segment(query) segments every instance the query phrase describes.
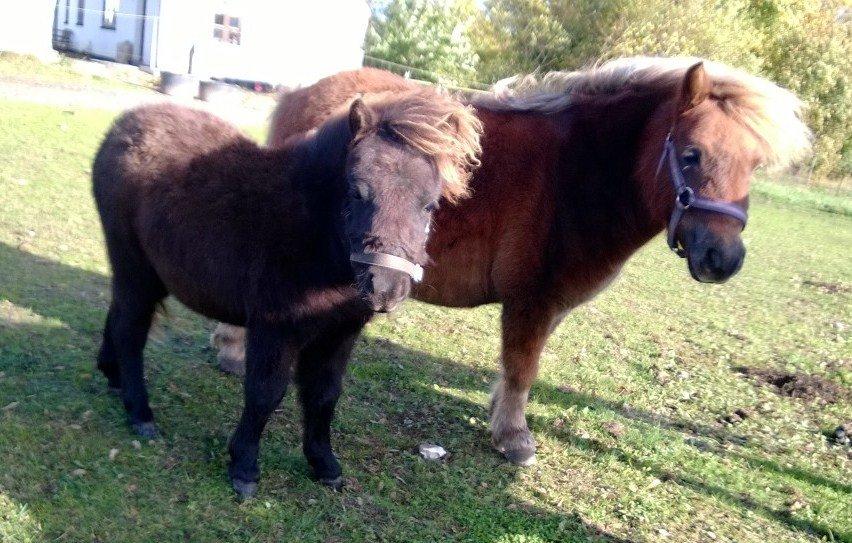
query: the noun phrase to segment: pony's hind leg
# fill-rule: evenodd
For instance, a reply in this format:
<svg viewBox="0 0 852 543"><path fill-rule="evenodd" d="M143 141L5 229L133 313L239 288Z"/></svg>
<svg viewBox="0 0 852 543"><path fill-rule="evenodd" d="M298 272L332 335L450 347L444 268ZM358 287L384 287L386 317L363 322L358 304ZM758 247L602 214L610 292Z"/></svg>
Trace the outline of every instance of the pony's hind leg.
<svg viewBox="0 0 852 543"><path fill-rule="evenodd" d="M338 330L331 334L324 334L304 349L299 359L296 374L296 379L299 389L299 398L303 412L303 451L316 480L325 485L337 489L342 486L341 467L332 449L330 438L330 426L342 386L342 379L355 342L363 325L359 323L344 330Z"/></svg>
<svg viewBox="0 0 852 543"><path fill-rule="evenodd" d="M558 313L542 305L520 305L504 303L502 317L502 346L501 359L503 372L493 389L491 404L492 445L514 464L526 466L535 463L536 443L527 425L525 411L530 388L537 375L539 359L547 338L559 320Z"/></svg>
<svg viewBox="0 0 852 543"><path fill-rule="evenodd" d="M279 325L252 324L247 330L246 339L246 374L244 382L244 407L240 421L229 443L229 451L231 459L228 470L230 479L234 489L242 499L251 497L255 494L259 477L258 455L260 437L268 420L283 398L290 376L290 370L298 354L296 340L293 335Z"/></svg>

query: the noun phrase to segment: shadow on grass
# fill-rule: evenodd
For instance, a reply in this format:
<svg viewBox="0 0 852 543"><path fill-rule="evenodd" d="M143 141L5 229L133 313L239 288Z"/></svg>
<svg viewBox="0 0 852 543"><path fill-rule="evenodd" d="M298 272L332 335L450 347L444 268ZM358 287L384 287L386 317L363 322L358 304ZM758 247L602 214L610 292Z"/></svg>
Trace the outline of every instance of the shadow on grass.
<svg viewBox="0 0 852 543"><path fill-rule="evenodd" d="M350 390L364 409L393 408L393 400L374 400L375 390L404 397L402 412L388 413L394 420L388 424L406 428L406 418L419 409L418 421L403 430L412 443L438 435L472 433L470 427L457 421L484 417L485 406L438 391L422 378L422 366L433 364L450 369L441 373L446 385L457 389L484 391L497 374L412 350L383 339L363 338L356 351L356 358L368 358L371 364L400 367L402 378L395 383L375 382L358 376ZM104 292L108 291L109 280L105 276L61 264L0 243L0 266L4 279L0 286L0 297L43 316L57 319L68 325L70 333L62 341L84 338L96 346L107 303ZM663 480L671 481L694 492L719 499L733 507L751 511L769 520L823 537L849 540L852 536L758 503L748 496L707 482L685 472L673 473L652 462L637 458L617 447L611 447L595 440L560 431L558 437L568 445L596 455L608 455L627 465L643 469ZM513 533L521 526L527 535L535 535L547 540L629 542L583 521L575 512L563 513L520 502L508 493L500 491L498 501L515 507L503 509L498 518L488 519L489 533L481 536L494 538ZM738 445L746 442L746 438L721 429L658 415L580 392L569 392L539 381L533 389L537 401L567 408L591 406L638 423L676 432L684 432ZM718 448L711 448L703 452L738 458L757 468L841 492L850 492L850 486L797 468L785 468L774 462ZM34 326L15 324L0 319L0 327L14 341L43 343L32 348L55 348L55 342ZM457 449L478 456L483 465L499 466L502 462L490 448L484 431L458 437L464 444ZM219 406L210 406L214 416L199 423L207 434L221 433L221 420L215 413ZM3 489L13 499L24 505L32 493L25 491L16 494L14 487ZM50 483L35 476L30 480L19 481L20 488L40 487ZM550 421L531 418L533 428L548 428ZM91 396L97 386L76 390L79 396ZM460 527L482 529L482 525L470 526L466 518L457 518ZM39 402L39 390L29 386L33 403ZM11 376L18 371L28 371L12 364L6 371ZM30 424L43 423L36 411ZM45 529L60 531L65 528L47 525ZM217 477L225 485L225 475L223 470ZM14 457L14 451L7 451L3 456ZM83 363L91 364L93 352ZM339 417L345 420L348 413L341 411ZM168 394L169 390L158 390L156 394ZM297 475L304 475L299 467Z"/></svg>
<svg viewBox="0 0 852 543"><path fill-rule="evenodd" d="M795 517L785 510L775 509L759 503L744 493L738 493L710 483L686 472L674 473L652 462L637 458L617 447L610 447L597 440L562 431L557 434L550 432L551 421L538 418L528 413L527 418L534 432L538 429L564 441L569 445L590 453L610 456L631 467L642 469L661 480L668 480L700 494L715 497L734 507L751 511L767 519L831 540L852 541L852 533L841 532L824 525ZM747 443L747 438L722 429L658 415L580 392L568 392L539 381L532 388L536 402L555 404L564 407L588 407L608 411L616 416L665 430L713 439L715 443L730 443L741 445ZM483 371L460 364L448 359L441 359L411 350L384 339L362 340L374 356L410 365L413 372L420 362L437 363L453 368L442 376L451 376L444 385L454 388L484 390L483 381L492 382L496 377L496 372ZM799 468L786 468L773 461L731 451L711 445L703 452L740 459L752 466L816 486L821 486L840 492L850 492L850 485L829 479ZM484 417L484 406L461 399L439 395L426 383L418 383L415 389L418 396L430 396L443 404L441 416L432 418L438 421L451 417ZM420 427L417 437L425 438L440 434L443 429L440 422L432 422ZM487 436L479 436L481 446L473 446L478 454L488 454Z"/></svg>
<svg viewBox="0 0 852 543"><path fill-rule="evenodd" d="M100 333L108 304L110 280L103 275L65 265L0 242L0 295L16 305L28 308L44 317L59 319L75 331L85 334Z"/></svg>
<svg viewBox="0 0 852 543"><path fill-rule="evenodd" d="M17 351L0 348L0 366L9 382L30 384L23 388L0 387L1 404L6 405L25 393L27 408L15 410L17 429L51 424L46 406L63 411L62 400L99 409L106 404L99 374L82 386L66 373L55 371L49 353L67 343L79 342L92 350L91 355L79 355L70 363L91 369L108 301L109 279L105 276L62 264L0 242L0 298L43 317L56 319L65 325L58 334L43 324L22 322L14 316L0 314L0 333L10 342L41 352L25 364L16 364ZM69 527L56 520L67 515L95 527L111 513L81 499L70 512L40 516L39 512L51 507L62 508L62 501L56 502L57 484L53 477L71 472L80 465L72 456L56 450L57 444L52 441L36 443L36 458L15 449L14 442L6 442L9 450L0 450L0 457L10 459L8 469L17 475L15 480L0 480L2 493L17 506L26 507L48 537L65 534ZM468 521L464 514L455 519L457 533L467 534L458 539L469 541L488 540L520 533L547 541L632 543L584 521L577 513L555 511L520 502L508 492L492 488L492 498L504 507L491 517ZM222 405L214 403L208 407L209 418L195 422L200 432L218 444L222 418L215 415ZM423 389L420 397L411 399L421 404L428 405L449 401L445 396L429 389ZM457 497L460 511L475 511L479 493L475 490L467 498ZM185 499L185 492L178 488L159 488L157 492L174 495L169 501ZM187 448L184 438L166 438L165 448ZM152 391L155 396L178 395L171 384ZM214 470L212 485L228 485L223 468L219 474ZM52 475L31 468L33 461L52 466ZM176 450L178 459L197 457L198 452ZM112 407L101 417L113 421L120 408ZM305 466L292 466L293 476L304 477ZM474 404L461 401L460 409L479 408ZM210 448L210 443L198 443L192 448ZM162 419L177 416L173 413L161 412ZM223 516L230 506L219 504ZM235 524L241 524L241 514L233 518ZM193 462L188 460L184 470L191 470ZM114 486L116 481L108 480L102 484ZM65 378L70 382L50 383ZM80 438L88 439L83 428ZM40 457L52 452L54 458ZM406 351L404 357L417 353ZM369 527L381 531L380 525ZM486 447L482 454L491 454Z"/></svg>

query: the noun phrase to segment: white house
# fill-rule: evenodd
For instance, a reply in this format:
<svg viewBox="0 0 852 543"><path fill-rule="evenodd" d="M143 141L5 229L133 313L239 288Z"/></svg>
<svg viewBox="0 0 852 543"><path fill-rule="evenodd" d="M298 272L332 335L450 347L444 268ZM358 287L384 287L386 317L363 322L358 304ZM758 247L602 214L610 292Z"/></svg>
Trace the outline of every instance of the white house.
<svg viewBox="0 0 852 543"><path fill-rule="evenodd" d="M309 84L326 75L339 71L359 67L363 60L363 44L370 13L365 0L58 0L55 12L54 35L57 46L99 58L141 65L156 70L196 74L200 76L262 82L292 86Z"/></svg>
<svg viewBox="0 0 852 543"><path fill-rule="evenodd" d="M51 46L51 21L53 20L54 0L30 0L26 2L18 2L14 9L15 22L4 26L4 30L0 34L0 51L9 51L17 53L34 55L46 60L58 57Z"/></svg>

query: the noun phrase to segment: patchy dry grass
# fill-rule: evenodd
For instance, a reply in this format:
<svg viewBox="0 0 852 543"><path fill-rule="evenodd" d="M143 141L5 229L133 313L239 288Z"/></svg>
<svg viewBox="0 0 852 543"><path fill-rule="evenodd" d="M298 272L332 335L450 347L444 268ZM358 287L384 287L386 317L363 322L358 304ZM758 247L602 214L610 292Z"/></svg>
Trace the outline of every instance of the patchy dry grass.
<svg viewBox="0 0 852 543"><path fill-rule="evenodd" d="M74 89L93 89L123 91L149 91L153 89L156 81L155 77L131 66L93 61L89 62L66 55L60 55L59 61L51 63L43 63L35 57L0 51L0 81L33 85L57 86Z"/></svg>
<svg viewBox="0 0 852 543"><path fill-rule="evenodd" d="M849 449L831 444L824 435L852 417L849 399L792 398L736 370L743 367L819 377L847 394L852 384L850 329L852 325L852 218L820 211L806 200L755 198L752 222L745 234L749 252L745 270L728 284L713 287L692 282L682 264L656 239L629 264L618 284L567 318L549 342L529 411L531 426L541 445L538 465L524 471L507 465L490 449L486 422L488 389L496 371L498 307L454 311L410 302L395 318L375 320L359 344L335 425L335 442L350 483L343 493L333 493L310 482L300 450L298 411L289 395L268 430L262 454L263 477L258 498L238 505L227 482L225 445L241 405L240 383L217 372L206 338L213 325L176 305L148 346L147 365L153 404L166 438L139 444L127 428L122 409L92 365L108 300L108 271L88 180L91 156L111 117L109 113L0 102L0 331L0 541L463 541L766 542L852 541L852 469ZM439 442L453 454L447 463L425 463L411 451L422 441Z"/></svg>

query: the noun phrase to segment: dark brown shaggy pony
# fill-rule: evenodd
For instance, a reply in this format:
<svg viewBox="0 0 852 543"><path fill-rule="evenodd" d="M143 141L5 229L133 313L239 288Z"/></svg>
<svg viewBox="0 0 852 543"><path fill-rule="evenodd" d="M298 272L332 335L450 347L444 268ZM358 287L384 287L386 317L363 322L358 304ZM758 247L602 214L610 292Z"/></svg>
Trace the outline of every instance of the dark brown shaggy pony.
<svg viewBox="0 0 852 543"><path fill-rule="evenodd" d="M550 73L542 78L525 77L508 80L472 101L484 126L482 163L471 183L473 197L456 206L444 205L437 214L428 248L433 261L413 296L430 303L461 308L502 301L502 376L494 389L491 406L492 444L514 463L529 464L535 460L535 442L525 422L524 409L545 340L569 310L594 297L615 278L627 258L668 225L669 245L687 259L690 273L699 282L723 282L740 269L745 253L740 236L745 220L750 176L759 164L783 165L799 157L808 147L810 134L799 118L800 103L793 95L770 82L716 63L680 58L626 58L586 71ZM377 69L336 74L311 87L282 96L272 124L271 145L278 145L299 131L309 129L360 93L412 88L415 84ZM223 358L241 359L241 331L221 325L214 337Z"/></svg>
<svg viewBox="0 0 852 543"><path fill-rule="evenodd" d="M257 460L261 431L282 397L293 369L304 414L304 452L316 478L327 485L339 486L341 470L330 445L329 429L352 345L373 311L389 311L409 294L413 264L425 264L428 227L436 201L442 196L453 201L466 193L469 166L477 161L479 124L467 107L426 88L353 102L349 111L328 120L318 130L281 149L262 149L230 125L208 113L173 105L144 106L121 115L104 140L93 163L93 186L113 271L112 298L97 364L113 388L119 390L134 430L147 438L157 435L143 380L143 351L155 307L169 293L200 314L247 328L245 407L229 445L231 482L241 497L254 494L259 474Z"/></svg>

